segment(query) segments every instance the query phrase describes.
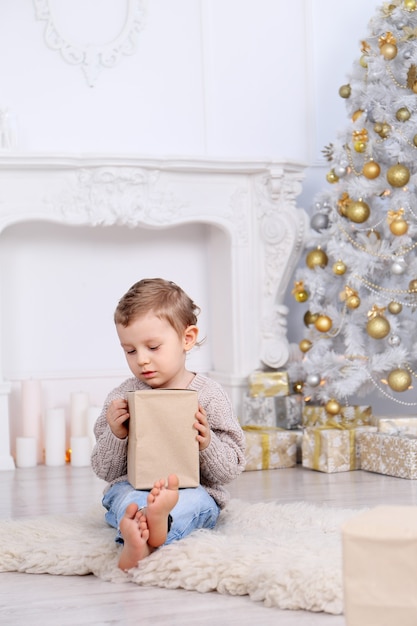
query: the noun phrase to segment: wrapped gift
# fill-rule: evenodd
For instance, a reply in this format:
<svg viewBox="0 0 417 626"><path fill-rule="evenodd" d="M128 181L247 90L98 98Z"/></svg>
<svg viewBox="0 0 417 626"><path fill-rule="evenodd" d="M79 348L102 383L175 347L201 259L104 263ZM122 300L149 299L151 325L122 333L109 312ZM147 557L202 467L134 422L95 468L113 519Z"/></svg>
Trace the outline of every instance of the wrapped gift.
<svg viewBox="0 0 417 626"><path fill-rule="evenodd" d="M296 466L297 444L297 435L295 431L284 430L271 427L254 426L243 426L246 442L246 464L245 471L268 469L276 469Z"/></svg>
<svg viewBox="0 0 417 626"><path fill-rule="evenodd" d="M304 401L302 396L299 394L284 396L259 396L253 397L249 394L245 394L242 405L242 416L240 421L242 425L255 425L272 426L289 429L294 429L299 427L302 422L302 409Z"/></svg>
<svg viewBox="0 0 417 626"><path fill-rule="evenodd" d="M251 373L248 380L249 386L249 392L252 397L263 396L267 397L281 395L289 395L289 379L287 371L262 371L258 370Z"/></svg>
<svg viewBox="0 0 417 626"><path fill-rule="evenodd" d="M392 418L384 417L379 417L375 418L378 426L378 431L388 434L400 436L403 435L412 435L417 436L417 417L409 416L405 417L396 417Z"/></svg>
<svg viewBox="0 0 417 626"><path fill-rule="evenodd" d="M174 473L178 475L180 488L199 486L199 452L194 425L198 404L197 392L190 390L151 389L127 392L130 418L127 456L129 481L135 489L151 489L155 481Z"/></svg>
<svg viewBox="0 0 417 626"><path fill-rule="evenodd" d="M295 429L297 430L292 430L296 435L297 436L296 443L297 449L296 456L296 460L297 464L301 464L302 462L302 447L303 435L304 431L301 429Z"/></svg>
<svg viewBox="0 0 417 626"><path fill-rule="evenodd" d="M372 412L371 406L359 406L355 405L342 407L339 415L330 415L322 405L304 405L303 410L303 427L321 426L326 425L330 421L341 425L358 426L356 427L375 425L375 421Z"/></svg>
<svg viewBox="0 0 417 626"><path fill-rule="evenodd" d="M417 622L417 506L379 506L356 514L342 525L344 612L347 626L390 626L397 624L404 626L415 626Z"/></svg>
<svg viewBox="0 0 417 626"><path fill-rule="evenodd" d="M340 472L360 469L360 451L358 437L360 433L371 431L376 432L376 427L371 426L349 427L339 427L330 428L324 427L309 427L304 429L302 444L302 465L304 467L328 473Z"/></svg>
<svg viewBox="0 0 417 626"><path fill-rule="evenodd" d="M361 469L382 474L403 478L413 479L417 479L417 437L410 435L399 436L378 432L362 433L359 439L360 458Z"/></svg>

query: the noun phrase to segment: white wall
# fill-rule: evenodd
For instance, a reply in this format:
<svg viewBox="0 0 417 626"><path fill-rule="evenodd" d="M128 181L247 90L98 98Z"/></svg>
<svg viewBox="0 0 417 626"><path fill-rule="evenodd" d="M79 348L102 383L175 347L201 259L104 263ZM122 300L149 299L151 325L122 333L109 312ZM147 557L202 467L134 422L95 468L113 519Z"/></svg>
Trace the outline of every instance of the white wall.
<svg viewBox="0 0 417 626"><path fill-rule="evenodd" d="M295 159L309 166L299 205L309 210L315 192L325 185L326 166L320 151L346 122L344 102L337 94L355 58L360 54L360 40L366 36L368 22L382 1L351 0L348 4L319 0L146 0L146 21L136 38L136 53L123 57L114 68L102 68L93 87L89 86L80 65L67 63L59 51L48 48L44 38L46 21L36 19L35 4L53 14L55 27L65 41L81 51L91 44L105 44L122 30L128 6L139 6L139 0L3 0L0 4L0 109L8 108L16 131L16 153L120 154ZM13 227L1 235L0 260L4 268L6 253L8 271L2 274L1 285L3 298L12 298L16 305L3 318L5 344L2 349L5 370L14 381L48 370L91 370L101 365L118 371L125 367L116 345L111 318L116 301L134 281L145 275L166 275L181 283L205 310L207 294L201 287L206 278L207 257L202 226L178 229L178 246L173 253L162 232L148 232L133 241L132 233L115 228L90 234L80 228L64 234L60 227L43 223ZM88 348L92 332L100 335L99 350L92 353ZM207 369L210 347L197 357L197 366ZM46 336L36 332L45 317L49 324ZM102 402L102 388L93 390L94 402ZM67 307L71 309L71 320L61 321ZM289 336L298 339L297 328L289 327ZM17 388L11 402L18 412ZM63 400L51 392L50 403ZM71 284L71 295L66 298L66 288ZM45 303L54 306L52 315Z"/></svg>

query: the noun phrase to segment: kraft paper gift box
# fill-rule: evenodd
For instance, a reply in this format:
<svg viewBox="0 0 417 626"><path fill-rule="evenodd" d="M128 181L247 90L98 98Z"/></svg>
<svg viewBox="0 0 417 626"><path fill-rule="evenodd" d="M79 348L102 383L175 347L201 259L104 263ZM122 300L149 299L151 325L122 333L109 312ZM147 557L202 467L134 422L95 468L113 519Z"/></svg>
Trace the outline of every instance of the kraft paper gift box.
<svg viewBox="0 0 417 626"><path fill-rule="evenodd" d="M369 431L376 432L376 427L368 426L353 428L343 428L339 427L329 428L325 427L305 428L302 441L302 465L307 468L327 473L331 473L355 470L360 469L360 451L358 437L361 433Z"/></svg>
<svg viewBox="0 0 417 626"><path fill-rule="evenodd" d="M397 477L402 478L413 479L417 479L417 438L411 435L397 436L379 432L373 433L363 433L359 439L360 457L361 469L364 470Z"/></svg>
<svg viewBox="0 0 417 626"><path fill-rule="evenodd" d="M287 371L275 371L267 372L258 370L251 373L248 378L249 388L249 392L252 397L263 396L269 397L279 395L289 395L289 379Z"/></svg>
<svg viewBox="0 0 417 626"><path fill-rule="evenodd" d="M416 626L417 622L417 506L379 506L355 515L342 525L343 580L344 606L346 626Z"/></svg>
<svg viewBox="0 0 417 626"><path fill-rule="evenodd" d="M248 393L243 397L242 410L241 425L259 425L289 429L295 429L301 426L302 418L303 396L296 394L285 396L259 396L253 397Z"/></svg>
<svg viewBox="0 0 417 626"><path fill-rule="evenodd" d="M403 417L396 417L392 418L384 417L379 417L375 418L378 427L378 431L388 434L401 436L402 435L412 435L417 436L417 417L413 416L405 416Z"/></svg>
<svg viewBox="0 0 417 626"><path fill-rule="evenodd" d="M304 405L303 410L302 422L304 427L322 426L326 425L329 421L338 423L342 425L347 424L357 426L366 426L375 425L371 407L355 405L342 407L340 413L336 416L328 414L324 406L318 405Z"/></svg>
<svg viewBox="0 0 417 626"><path fill-rule="evenodd" d="M197 432L193 425L198 407L197 392L189 390L176 390L160 389L158 390L134 391L127 394L130 414L128 444L128 480L135 489L151 489L155 481L174 473L178 475L180 488L199 486L199 450L196 438Z"/></svg>
<svg viewBox="0 0 417 626"><path fill-rule="evenodd" d="M294 431L277 429L279 428L256 426L243 426L246 442L246 464L245 471L269 469L278 469L296 466L297 452L297 433Z"/></svg>

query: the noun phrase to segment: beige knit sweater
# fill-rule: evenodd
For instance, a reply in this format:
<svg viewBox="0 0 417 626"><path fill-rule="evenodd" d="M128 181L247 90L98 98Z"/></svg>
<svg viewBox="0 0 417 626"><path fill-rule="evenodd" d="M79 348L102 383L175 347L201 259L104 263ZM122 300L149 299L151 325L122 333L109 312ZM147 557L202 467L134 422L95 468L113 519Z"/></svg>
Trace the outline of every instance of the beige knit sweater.
<svg viewBox="0 0 417 626"><path fill-rule="evenodd" d="M211 441L208 447L199 453L200 461L200 483L223 509L230 497L224 485L231 482L243 471L245 464L245 443L244 434L233 411L231 403L226 393L217 382L197 373L187 389L197 391L200 405L206 410L211 432ZM109 482L106 490L114 483L127 479L127 449L128 437L120 439L113 434L106 420L107 409L111 401L118 398L125 398L128 391L151 389L148 385L133 377L125 381L107 396L102 412L97 421L94 428L96 443L92 453L92 468L99 478Z"/></svg>

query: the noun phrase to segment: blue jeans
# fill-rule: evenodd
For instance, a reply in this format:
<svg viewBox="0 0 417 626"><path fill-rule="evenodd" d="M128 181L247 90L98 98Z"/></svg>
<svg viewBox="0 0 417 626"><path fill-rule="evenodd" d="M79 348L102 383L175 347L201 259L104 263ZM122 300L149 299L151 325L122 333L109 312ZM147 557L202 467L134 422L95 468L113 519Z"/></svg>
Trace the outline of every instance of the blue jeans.
<svg viewBox="0 0 417 626"><path fill-rule="evenodd" d="M214 528L220 512L220 508L215 501L201 485L195 488L179 489L179 500L171 511L172 521L165 544L184 538L194 530L201 528ZM147 506L148 491L135 490L127 480L113 484L104 495L102 503L107 510L105 517L108 524L117 529L116 542L123 543L119 525L127 507L131 503L136 503L139 508Z"/></svg>

